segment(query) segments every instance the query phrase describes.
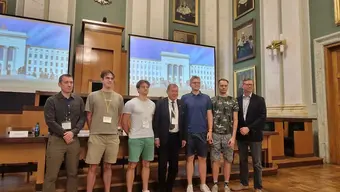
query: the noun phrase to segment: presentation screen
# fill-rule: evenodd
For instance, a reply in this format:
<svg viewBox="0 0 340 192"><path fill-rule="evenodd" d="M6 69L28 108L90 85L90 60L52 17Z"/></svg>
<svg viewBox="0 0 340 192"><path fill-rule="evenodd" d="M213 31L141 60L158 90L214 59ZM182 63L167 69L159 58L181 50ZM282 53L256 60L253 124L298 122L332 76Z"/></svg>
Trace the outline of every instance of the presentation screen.
<svg viewBox="0 0 340 192"><path fill-rule="evenodd" d="M50 91L55 92L61 90L58 86L58 79L61 74L68 73L70 52L71 30L72 26L68 24L63 24L31 19L27 18L4 15L0 15L0 91L21 92Z"/></svg>
<svg viewBox="0 0 340 192"><path fill-rule="evenodd" d="M199 76L201 80L201 92L215 97L215 48L206 46L182 43L166 40L130 35L129 42L130 42L129 51L129 96L137 96L138 94L136 87L137 82L143 79L149 81L151 85L149 89L149 97L155 97L166 96L166 88L171 83L177 84L179 88L179 95L180 97L185 94L191 92L190 79L193 76Z"/></svg>

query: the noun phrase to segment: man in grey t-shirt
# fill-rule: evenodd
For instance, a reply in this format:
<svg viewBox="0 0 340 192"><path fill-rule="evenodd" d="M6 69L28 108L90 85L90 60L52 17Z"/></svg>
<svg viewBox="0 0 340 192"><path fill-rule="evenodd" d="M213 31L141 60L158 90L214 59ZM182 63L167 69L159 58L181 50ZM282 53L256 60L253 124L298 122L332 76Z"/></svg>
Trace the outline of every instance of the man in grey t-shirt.
<svg viewBox="0 0 340 192"><path fill-rule="evenodd" d="M116 163L120 142L118 132L118 127L119 121L124 105L123 99L121 95L113 91L113 84L115 76L111 70L103 70L101 75L103 86L101 90L93 92L89 94L86 103L85 110L87 113L88 126L90 131L90 136L88 142L88 149L86 159L86 163L90 165L89 168L87 183L87 192L92 191L96 180L96 171L98 166L103 156L104 166L104 173L103 177L106 192L110 192L112 170L110 165Z"/></svg>
<svg viewBox="0 0 340 192"><path fill-rule="evenodd" d="M152 120L155 109L155 103L150 100L147 96L150 84L147 80L140 80L136 85L139 95L138 97L132 99L126 103L123 112L122 126L124 130L129 136L128 146L129 150L129 162L128 169L126 175L127 188L127 192L132 192L132 188L134 179L134 174L135 168L141 156L142 156L143 162L142 176L143 184L143 192L149 192L148 187L148 183L150 171L149 165L151 160L152 162L154 158L154 135L152 125Z"/></svg>

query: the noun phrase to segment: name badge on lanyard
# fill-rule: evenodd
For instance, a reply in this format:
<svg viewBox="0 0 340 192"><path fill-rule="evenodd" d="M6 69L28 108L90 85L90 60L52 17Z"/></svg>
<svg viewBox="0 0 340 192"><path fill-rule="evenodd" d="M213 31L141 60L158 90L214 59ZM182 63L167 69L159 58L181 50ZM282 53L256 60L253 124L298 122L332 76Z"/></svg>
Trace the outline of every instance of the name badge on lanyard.
<svg viewBox="0 0 340 192"><path fill-rule="evenodd" d="M67 108L65 116L65 120L66 121L62 122L62 127L64 130L68 130L72 129L72 127L70 118L71 114L71 107L70 102L71 104L71 98L70 98L66 100L67 106Z"/></svg>
<svg viewBox="0 0 340 192"><path fill-rule="evenodd" d="M111 124L112 120L112 117L107 116L109 114L109 110L112 99L112 92L110 95L110 99L107 99L102 91L102 95L103 95L106 108L106 113L107 115L105 116L104 114L103 118L103 122L106 123Z"/></svg>

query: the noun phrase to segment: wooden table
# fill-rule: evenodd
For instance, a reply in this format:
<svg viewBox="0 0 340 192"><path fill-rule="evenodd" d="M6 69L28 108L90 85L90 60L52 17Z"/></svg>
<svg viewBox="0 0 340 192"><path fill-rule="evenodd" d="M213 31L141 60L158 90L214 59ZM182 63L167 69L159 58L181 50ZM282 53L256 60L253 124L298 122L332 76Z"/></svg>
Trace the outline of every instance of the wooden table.
<svg viewBox="0 0 340 192"><path fill-rule="evenodd" d="M272 167L273 163L273 158L272 153L273 155L272 146L272 137L279 134L277 132L265 131L263 133L262 149L265 153L265 158L263 160L266 167ZM237 143L236 141L235 147L235 151L238 151Z"/></svg>
<svg viewBox="0 0 340 192"><path fill-rule="evenodd" d="M45 164L46 144L46 137L32 137L16 138L12 138L5 136L0 136L0 164L9 164L26 163L30 162L37 163L36 181L36 185L42 186L44 179Z"/></svg>

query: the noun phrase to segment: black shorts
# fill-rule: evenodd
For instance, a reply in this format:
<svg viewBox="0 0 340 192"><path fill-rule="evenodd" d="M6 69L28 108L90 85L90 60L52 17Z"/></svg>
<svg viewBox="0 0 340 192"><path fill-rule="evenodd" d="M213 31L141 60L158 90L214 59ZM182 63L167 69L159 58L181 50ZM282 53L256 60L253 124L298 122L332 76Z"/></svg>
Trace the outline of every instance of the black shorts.
<svg viewBox="0 0 340 192"><path fill-rule="evenodd" d="M197 156L205 158L207 157L208 149L207 137L207 133L188 133L188 138L187 142L186 149L187 156L192 156L196 154L197 154Z"/></svg>

